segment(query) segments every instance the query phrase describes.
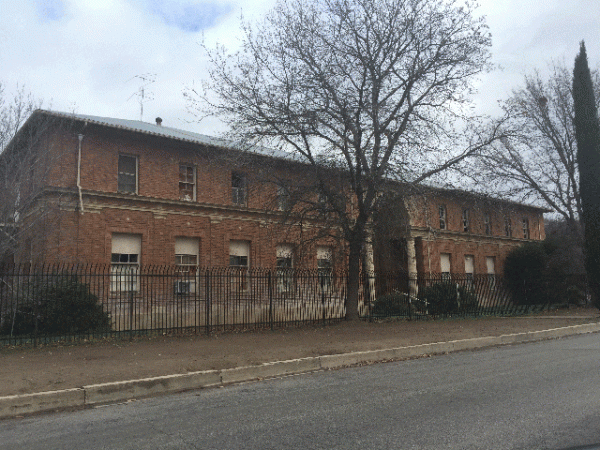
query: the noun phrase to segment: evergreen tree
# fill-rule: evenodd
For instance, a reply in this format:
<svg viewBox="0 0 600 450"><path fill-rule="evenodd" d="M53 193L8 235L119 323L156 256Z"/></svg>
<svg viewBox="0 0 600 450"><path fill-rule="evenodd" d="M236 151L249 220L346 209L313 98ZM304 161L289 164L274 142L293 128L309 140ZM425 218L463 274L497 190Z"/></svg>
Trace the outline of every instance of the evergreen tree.
<svg viewBox="0 0 600 450"><path fill-rule="evenodd" d="M580 192L582 204L582 219L584 226L584 235L585 263L588 280L592 289L593 299L595 306L600 308L600 125L595 101L593 87L584 42L581 42L580 51L575 60L573 81L574 119L575 135L577 143L577 153L580 175Z"/></svg>

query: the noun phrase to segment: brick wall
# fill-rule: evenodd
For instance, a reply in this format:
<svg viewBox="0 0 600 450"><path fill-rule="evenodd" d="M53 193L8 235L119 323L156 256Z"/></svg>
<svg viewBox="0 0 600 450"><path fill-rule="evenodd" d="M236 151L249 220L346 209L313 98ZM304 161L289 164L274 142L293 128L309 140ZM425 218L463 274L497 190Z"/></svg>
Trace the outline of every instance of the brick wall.
<svg viewBox="0 0 600 450"><path fill-rule="evenodd" d="M31 260L31 252L40 261L110 264L112 236L116 233L136 234L141 237L141 265L171 265L175 263L175 241L177 237L196 237L200 244L199 265L223 268L229 265L229 243L233 240L250 241L250 267L274 267L276 260L276 247L282 244L290 244L296 248L295 267L316 269L316 247L323 246L333 248L340 268L346 257L345 249L330 238L316 238L320 224L308 220L302 225L281 225L282 213L276 209L276 180L286 180L297 183L310 176L305 166L231 152L132 132L90 125L76 130L62 130L49 138L44 149L46 170L45 184L55 189L36 204L24 228L30 227L29 239L31 250L21 249L16 256L17 262ZM399 221L380 240L375 252L385 253L390 240L416 235L417 269L423 273L440 271L440 253L452 254L452 271L464 272L464 255L475 255L475 272L486 273L486 256L496 257L496 272L500 274L505 256L513 247L523 243L521 222L523 218L529 219L530 239L544 239L542 211L502 201L478 198L470 194L437 191L411 197L406 206L396 202L386 210L386 216L398 215ZM119 154L136 156L138 165L138 194L117 193ZM180 201L179 182L179 164L191 164L196 170L195 201ZM247 182L247 206L235 205L232 200L232 172L243 175ZM83 134L81 158L81 185L83 193L84 213L79 210L79 198L76 186L79 133ZM379 269L393 270L399 267L388 254L387 262L377 256ZM464 234L462 227L462 211L469 208L471 230ZM439 205L446 206L446 230L439 230ZM504 219L511 217L513 237L504 237ZM484 214L489 214L492 234L485 234Z"/></svg>

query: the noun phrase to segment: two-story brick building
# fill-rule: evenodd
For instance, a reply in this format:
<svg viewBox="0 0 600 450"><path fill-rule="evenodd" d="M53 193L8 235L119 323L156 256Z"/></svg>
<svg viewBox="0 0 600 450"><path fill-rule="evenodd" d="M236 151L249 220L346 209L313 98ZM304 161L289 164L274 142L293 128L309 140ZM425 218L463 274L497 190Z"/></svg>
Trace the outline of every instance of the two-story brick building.
<svg viewBox="0 0 600 450"><path fill-rule="evenodd" d="M15 230L12 260L16 262L67 262L120 265L170 265L216 267L295 267L312 269L334 266L345 258L345 245L334 236L317 238L320 223L309 218L291 225L281 223L286 211L286 191L273 180L296 180L309 176L308 167L286 154L262 149L238 150L225 141L156 124L134 121L36 110L0 158L6 183L14 194L4 196L5 227ZM375 218L375 268L381 271L483 273L499 272L508 250L528 240L544 238L542 209L463 192L424 188L418 191L407 191L401 186L392 184L385 214ZM18 205L19 214L9 214L12 204Z"/></svg>
<svg viewBox="0 0 600 450"><path fill-rule="evenodd" d="M394 267L394 261L399 261L401 269L408 273L429 274L449 273L464 274L502 274L505 257L514 248L530 240L541 240L545 239L543 217L544 209L496 199L471 192L418 187L402 195L403 201L398 201L391 197L390 201L395 207L385 208L386 213L376 219L375 265L379 268Z"/></svg>

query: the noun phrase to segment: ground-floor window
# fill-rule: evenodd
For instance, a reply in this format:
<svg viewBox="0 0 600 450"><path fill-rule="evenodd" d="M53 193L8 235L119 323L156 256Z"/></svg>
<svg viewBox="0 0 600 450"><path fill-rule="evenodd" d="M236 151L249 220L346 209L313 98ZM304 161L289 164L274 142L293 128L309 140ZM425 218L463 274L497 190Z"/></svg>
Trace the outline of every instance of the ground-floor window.
<svg viewBox="0 0 600 450"><path fill-rule="evenodd" d="M475 266L474 255L465 255L465 273L467 285L469 287L473 287L474 280Z"/></svg>
<svg viewBox="0 0 600 450"><path fill-rule="evenodd" d="M230 255L229 266L232 270L231 277L231 284L233 289L243 291L248 290L248 273L250 265L249 255L250 251L250 241L232 240L230 242Z"/></svg>
<svg viewBox="0 0 600 450"><path fill-rule="evenodd" d="M139 291L139 268L141 249L141 235L129 234L121 234L115 233L112 235L111 264L111 291L115 292L132 291Z"/></svg>
<svg viewBox="0 0 600 450"><path fill-rule="evenodd" d="M177 275L174 281L174 293L180 295L195 294L197 283L197 273L199 254L199 238L176 237L175 242L175 261L177 269Z"/></svg>
<svg viewBox="0 0 600 450"><path fill-rule="evenodd" d="M332 281L332 253L331 248L327 247L317 247L317 265L319 284L319 288L324 291L328 291L331 289Z"/></svg>
<svg viewBox="0 0 600 450"><path fill-rule="evenodd" d="M495 286L496 281L495 268L495 257L491 256L487 256L489 257L486 257L486 265L487 271L488 281L490 288L494 288Z"/></svg>
<svg viewBox="0 0 600 450"><path fill-rule="evenodd" d="M291 245L283 244L276 247L276 272L277 290L281 293L288 293L293 291L293 249Z"/></svg>
<svg viewBox="0 0 600 450"><path fill-rule="evenodd" d="M451 278L451 261L450 254L448 253L441 253L440 256L441 271L440 269L442 281L449 281Z"/></svg>

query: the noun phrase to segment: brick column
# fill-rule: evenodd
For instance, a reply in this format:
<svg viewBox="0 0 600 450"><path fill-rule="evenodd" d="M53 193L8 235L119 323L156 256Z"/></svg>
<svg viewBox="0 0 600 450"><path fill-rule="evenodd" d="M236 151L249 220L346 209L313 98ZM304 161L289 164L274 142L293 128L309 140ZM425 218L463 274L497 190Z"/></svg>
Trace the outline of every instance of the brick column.
<svg viewBox="0 0 600 450"><path fill-rule="evenodd" d="M409 285L409 292L410 296L416 297L418 293L417 279L417 263L415 243L415 237L408 237L406 240L408 263Z"/></svg>

